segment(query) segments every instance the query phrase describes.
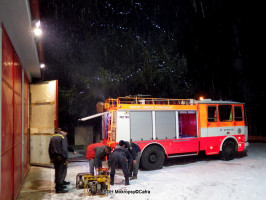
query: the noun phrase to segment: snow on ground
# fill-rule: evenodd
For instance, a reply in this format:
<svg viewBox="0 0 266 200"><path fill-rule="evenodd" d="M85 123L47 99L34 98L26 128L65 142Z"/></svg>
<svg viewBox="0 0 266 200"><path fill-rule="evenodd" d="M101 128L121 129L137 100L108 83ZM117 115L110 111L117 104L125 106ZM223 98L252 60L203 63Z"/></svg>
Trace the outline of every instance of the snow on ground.
<svg viewBox="0 0 266 200"><path fill-rule="evenodd" d="M258 199L265 199L266 195L266 143L251 143L247 150L247 155L242 153L235 159L231 161L220 161L217 156L198 156L186 158L180 158L169 160L162 169L151 171L139 171L138 179L131 181L129 186L125 186L123 174L121 170L117 170L115 178L115 185L110 187L110 194L104 197L94 196L84 196L84 189L75 189L76 174L89 171L88 162L83 162L69 163L67 181L71 181L71 185L68 188L69 192L65 194L56 194L53 187L54 173L54 169L48 168L32 167L28 175L21 191L18 199L49 199L54 200L99 199L103 200L110 199L129 199L127 200L136 199L161 199L189 200L200 199L213 199L217 200L222 199L239 199L243 200ZM115 193L119 190L125 193ZM131 194L134 192L140 192L137 194Z"/></svg>

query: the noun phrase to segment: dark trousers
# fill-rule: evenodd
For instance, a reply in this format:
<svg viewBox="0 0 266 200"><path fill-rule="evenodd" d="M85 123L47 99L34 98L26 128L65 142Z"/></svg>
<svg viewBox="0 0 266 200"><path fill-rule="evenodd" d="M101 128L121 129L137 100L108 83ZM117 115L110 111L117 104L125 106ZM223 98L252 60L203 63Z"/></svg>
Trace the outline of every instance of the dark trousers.
<svg viewBox="0 0 266 200"><path fill-rule="evenodd" d="M67 170L68 166L69 165L65 164L65 169L63 175L63 182L64 182L67 175Z"/></svg>
<svg viewBox="0 0 266 200"><path fill-rule="evenodd" d="M133 174L133 176L137 176L139 167L140 160L141 154L141 152L138 152L136 155L136 164L134 164L132 163L130 167L130 174L134 173Z"/></svg>
<svg viewBox="0 0 266 200"><path fill-rule="evenodd" d="M54 156L53 161L54 166L55 170L55 181L56 185L55 189L58 190L62 190L63 183L65 176L67 165L65 163L65 159L63 157L56 155L58 156Z"/></svg>
<svg viewBox="0 0 266 200"><path fill-rule="evenodd" d="M95 167L94 163L94 159L89 159L89 165L90 171L90 175L94 175L94 167Z"/></svg>
<svg viewBox="0 0 266 200"><path fill-rule="evenodd" d="M121 166L121 168L125 177L129 177L130 173L128 167L127 158L116 152L114 152L112 153L111 162L111 171L110 176L113 177L114 177L115 173L116 165Z"/></svg>

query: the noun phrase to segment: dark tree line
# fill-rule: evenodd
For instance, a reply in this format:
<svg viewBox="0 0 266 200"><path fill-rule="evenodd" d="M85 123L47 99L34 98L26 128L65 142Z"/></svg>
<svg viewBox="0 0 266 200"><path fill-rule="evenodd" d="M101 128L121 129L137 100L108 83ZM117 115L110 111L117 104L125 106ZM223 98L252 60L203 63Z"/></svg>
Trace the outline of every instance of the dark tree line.
<svg viewBox="0 0 266 200"><path fill-rule="evenodd" d="M262 17L258 3L246 0L242 1L173 0L136 1L132 0L92 0L88 1L60 0L41 0L41 13L45 34L43 40L47 68L45 72L46 79L59 79L59 120L62 125L69 123L74 126L79 118L96 112L95 105L98 101L102 101L109 97L115 97L138 94L148 94L154 97L181 98L198 98L201 94L207 98L239 101L246 102L252 134L262 134L260 123L263 123L258 109L265 99L265 89L260 82L263 75L256 70L265 63L264 59L265 50L258 47L263 47L265 40L258 31Z"/></svg>

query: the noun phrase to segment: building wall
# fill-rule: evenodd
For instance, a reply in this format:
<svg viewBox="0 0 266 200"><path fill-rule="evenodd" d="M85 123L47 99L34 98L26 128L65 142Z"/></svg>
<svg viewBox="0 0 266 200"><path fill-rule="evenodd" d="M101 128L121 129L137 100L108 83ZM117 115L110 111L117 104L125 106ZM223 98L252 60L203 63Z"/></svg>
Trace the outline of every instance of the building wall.
<svg viewBox="0 0 266 200"><path fill-rule="evenodd" d="M21 62L16 53L7 33L2 25L1 30L1 58L0 60L1 72L1 135L0 133L1 141L1 199L5 200L12 199L16 199L22 184L23 178L29 169L29 124L29 114L28 110L29 106L28 99L29 101L29 82L26 76L24 78L24 73Z"/></svg>
<svg viewBox="0 0 266 200"><path fill-rule="evenodd" d="M80 127L75 127L75 145L82 146L83 146L84 151L86 149L88 145L93 143L93 127L91 126L78 126Z"/></svg>

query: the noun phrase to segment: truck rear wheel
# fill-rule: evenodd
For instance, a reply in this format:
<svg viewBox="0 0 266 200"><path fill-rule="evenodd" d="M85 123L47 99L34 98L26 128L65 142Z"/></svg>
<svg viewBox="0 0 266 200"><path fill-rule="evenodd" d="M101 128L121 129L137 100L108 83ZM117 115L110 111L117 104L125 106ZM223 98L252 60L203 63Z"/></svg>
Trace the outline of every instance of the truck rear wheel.
<svg viewBox="0 0 266 200"><path fill-rule="evenodd" d="M221 155L221 159L226 160L224 161L228 161L234 159L236 155L237 147L235 143L236 142L234 142L230 140L226 141L225 141L223 145Z"/></svg>
<svg viewBox="0 0 266 200"><path fill-rule="evenodd" d="M164 164L165 156L164 152L162 148L156 145L152 145L152 146L147 147L142 154L141 159L141 166L146 170L154 170L162 168L163 162Z"/></svg>

